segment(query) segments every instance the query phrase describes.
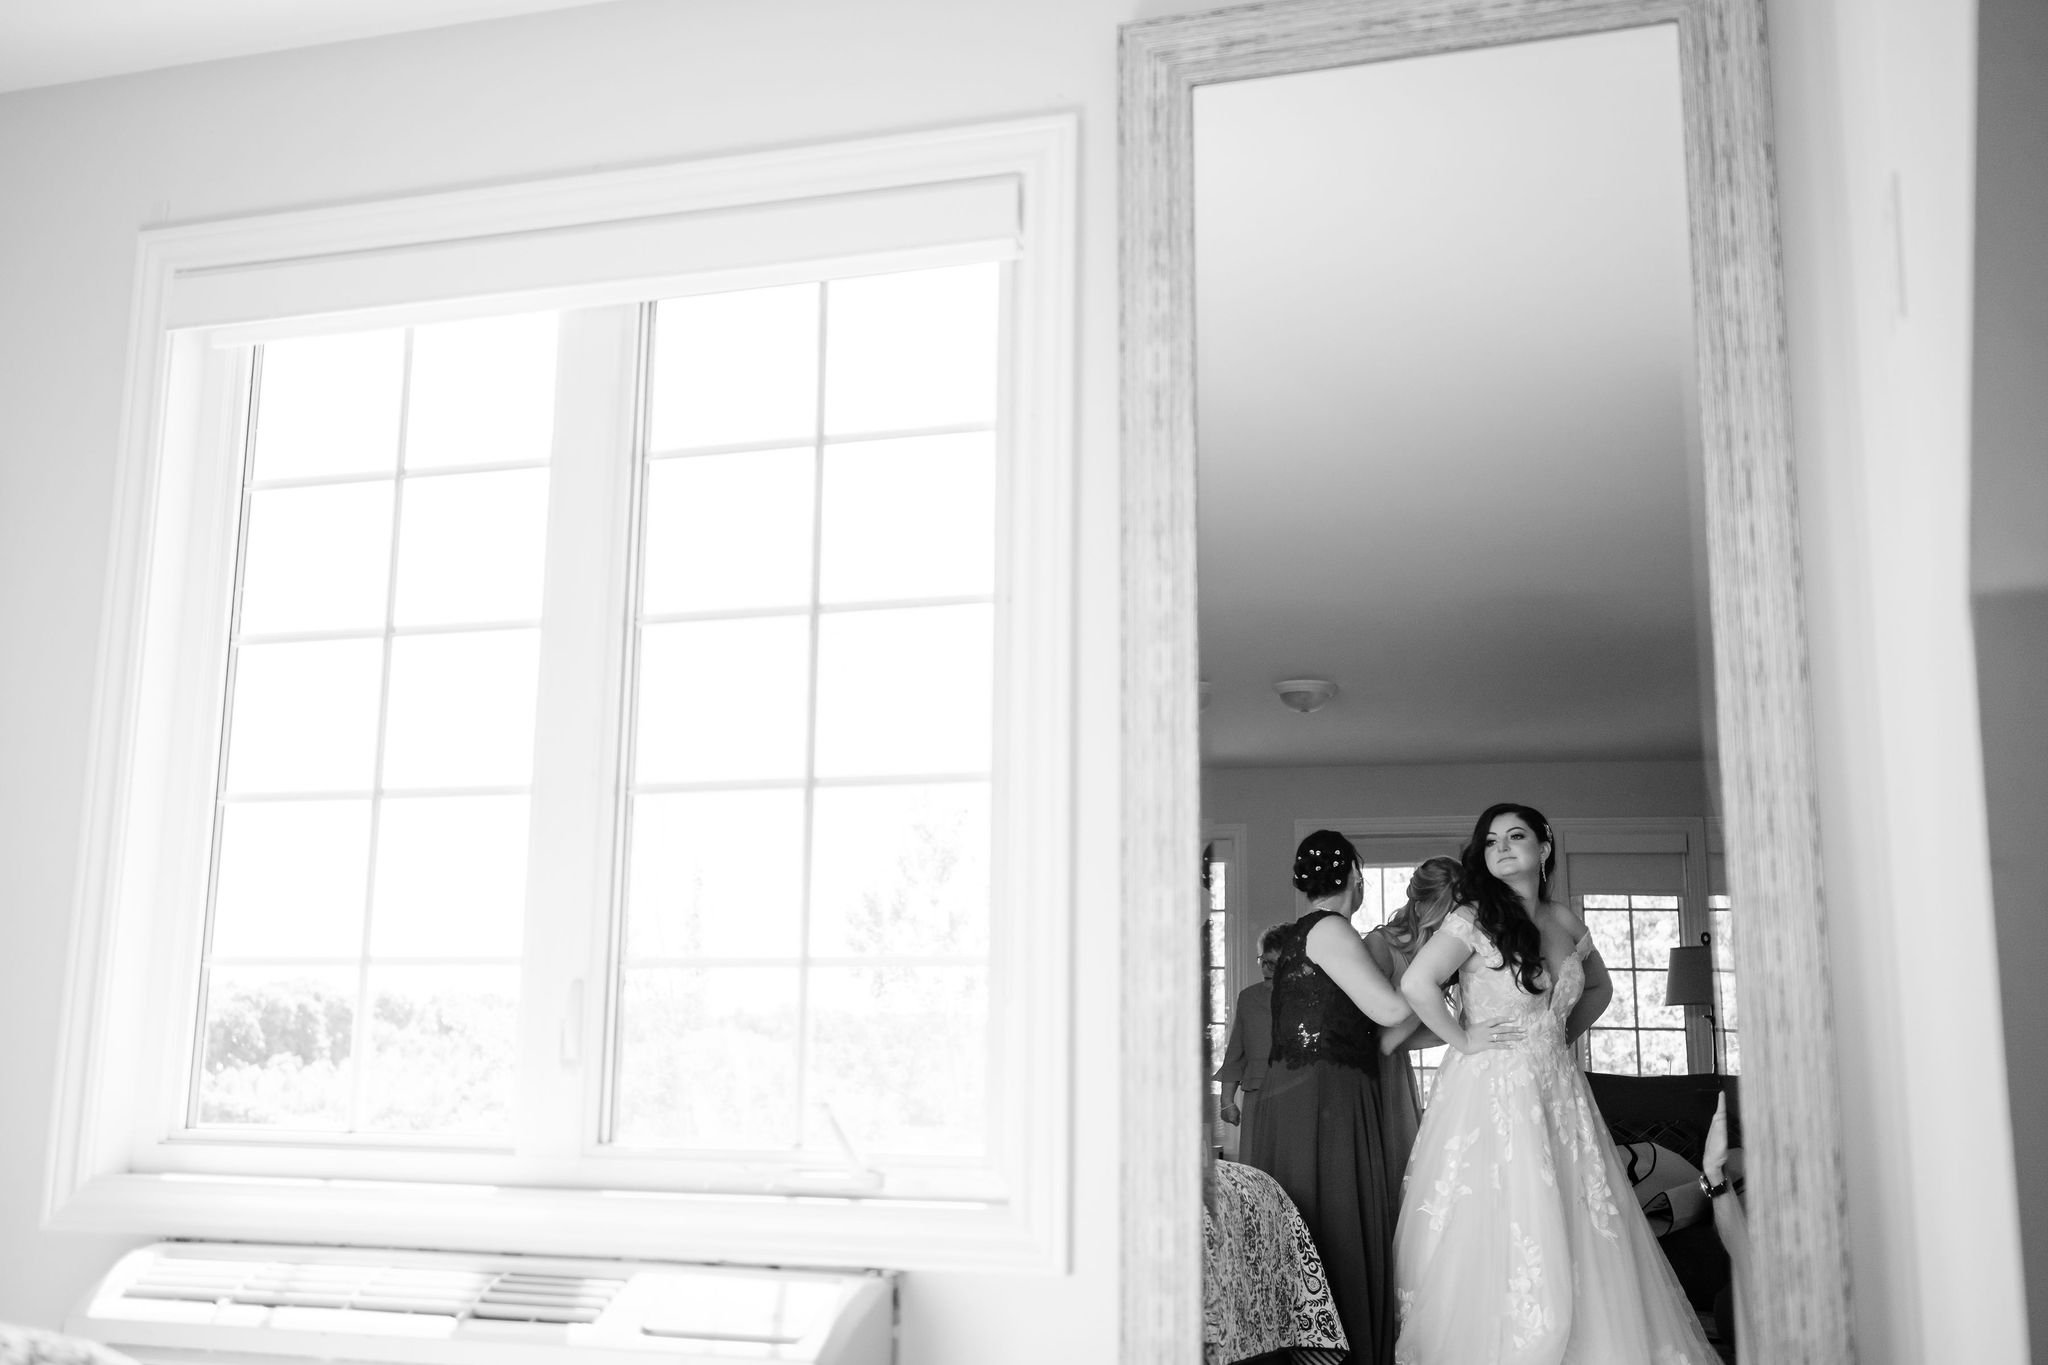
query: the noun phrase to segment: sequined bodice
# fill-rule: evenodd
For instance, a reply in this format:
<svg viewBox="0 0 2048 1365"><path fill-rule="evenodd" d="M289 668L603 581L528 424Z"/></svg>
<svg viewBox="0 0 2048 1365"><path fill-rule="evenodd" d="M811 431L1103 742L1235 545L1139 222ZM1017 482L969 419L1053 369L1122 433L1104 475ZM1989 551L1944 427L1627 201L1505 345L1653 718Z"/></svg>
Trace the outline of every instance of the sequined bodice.
<svg viewBox="0 0 2048 1365"><path fill-rule="evenodd" d="M1337 983L1306 955L1306 940L1312 927L1335 912L1315 911L1289 925L1282 938L1273 984L1273 1041L1270 1063L1295 1068L1321 1061L1364 1070L1377 1070L1379 1056L1377 1026L1363 1013Z"/></svg>
<svg viewBox="0 0 2048 1365"><path fill-rule="evenodd" d="M1565 1046L1565 1022L1584 991L1584 958L1593 950L1590 934L1567 957L1552 979L1547 967L1540 979L1548 985L1535 995L1522 989L1514 974L1505 967L1501 954L1466 912L1460 911L1445 919L1442 932L1450 932L1473 948L1458 972L1466 1023L1514 1018L1527 1020L1526 1038L1514 1048Z"/></svg>

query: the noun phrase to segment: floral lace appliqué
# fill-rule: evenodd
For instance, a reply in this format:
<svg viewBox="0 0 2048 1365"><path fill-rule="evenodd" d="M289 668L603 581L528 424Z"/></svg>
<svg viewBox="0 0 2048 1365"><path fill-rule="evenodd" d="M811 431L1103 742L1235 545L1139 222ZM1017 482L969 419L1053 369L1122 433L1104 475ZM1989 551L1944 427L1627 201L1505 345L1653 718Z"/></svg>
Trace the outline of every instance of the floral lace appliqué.
<svg viewBox="0 0 2048 1365"><path fill-rule="evenodd" d="M1519 1349L1553 1334L1557 1328L1557 1313L1543 1293L1545 1273L1541 1245L1516 1223L1509 1223L1510 1242L1515 1252L1515 1262L1507 1283L1506 1313L1515 1346Z"/></svg>
<svg viewBox="0 0 2048 1365"><path fill-rule="evenodd" d="M1440 1233L1444 1227L1452 1206L1458 1198L1471 1193L1471 1187L1462 1183L1462 1168L1467 1154L1480 1137L1476 1129L1461 1137L1455 1133L1445 1142L1445 1167L1433 1186L1434 1196L1417 1207L1428 1216L1432 1232Z"/></svg>

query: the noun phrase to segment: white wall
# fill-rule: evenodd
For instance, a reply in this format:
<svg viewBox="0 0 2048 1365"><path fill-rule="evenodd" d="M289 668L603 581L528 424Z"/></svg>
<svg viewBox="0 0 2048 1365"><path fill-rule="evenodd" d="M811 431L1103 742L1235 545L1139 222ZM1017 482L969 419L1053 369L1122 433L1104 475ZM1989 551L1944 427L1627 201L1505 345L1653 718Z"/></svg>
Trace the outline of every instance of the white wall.
<svg viewBox="0 0 2048 1365"><path fill-rule="evenodd" d="M0 97L0 918L0 1318L53 1324L114 1252L113 1244L39 1232L36 1215L76 847L135 231L138 226L1060 109L1084 116L1080 809L1076 1234L1073 1276L1029 1285L948 1275L914 1277L906 1296L905 1363L1110 1360L1116 1331L1116 924L1115 25L1126 18L1197 5L1155 0L639 0L580 11ZM2025 1359L1988 892L1965 575L1970 136L1975 8L1965 0L1770 0L1815 694L1862 1362ZM1904 170L1911 319L1891 318L1898 258L1887 227L1890 169Z"/></svg>
<svg viewBox="0 0 2048 1365"><path fill-rule="evenodd" d="M1969 359L1976 5L1970 0L1769 0L1787 304L1836 1034L1843 1113L1856 1336L1861 1365L1924 1361L2023 1362L2027 1356L1990 896L1968 591Z"/></svg>
<svg viewBox="0 0 2048 1365"><path fill-rule="evenodd" d="M1203 769L1203 822L1244 825L1248 858L1240 874L1242 893L1235 905L1242 963L1255 958L1255 934L1266 926L1295 918L1291 881L1296 820L1457 816L1468 823L1490 804L1508 800L1530 803L1550 818L1707 815L1709 811L1704 770L1698 761L1216 767Z"/></svg>

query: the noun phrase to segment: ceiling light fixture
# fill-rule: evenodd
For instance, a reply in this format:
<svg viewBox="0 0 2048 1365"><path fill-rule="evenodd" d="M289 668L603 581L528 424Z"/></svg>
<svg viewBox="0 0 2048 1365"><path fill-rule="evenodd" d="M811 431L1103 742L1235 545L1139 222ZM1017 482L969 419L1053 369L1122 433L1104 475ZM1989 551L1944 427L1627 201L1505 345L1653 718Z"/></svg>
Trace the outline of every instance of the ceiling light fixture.
<svg viewBox="0 0 2048 1365"><path fill-rule="evenodd" d="M1339 690L1336 683L1322 679L1290 679L1276 682L1274 688L1283 703L1291 709L1304 714L1316 711L1334 697Z"/></svg>

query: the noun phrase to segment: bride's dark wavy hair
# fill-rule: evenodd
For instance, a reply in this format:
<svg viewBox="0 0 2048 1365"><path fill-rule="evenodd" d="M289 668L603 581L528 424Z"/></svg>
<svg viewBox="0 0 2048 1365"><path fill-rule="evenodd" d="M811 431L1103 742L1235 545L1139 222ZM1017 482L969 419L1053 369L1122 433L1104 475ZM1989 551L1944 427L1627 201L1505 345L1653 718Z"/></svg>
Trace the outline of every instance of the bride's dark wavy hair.
<svg viewBox="0 0 2048 1365"><path fill-rule="evenodd" d="M1538 981L1544 970L1540 932L1517 893L1486 867L1485 841L1494 821L1503 814L1512 814L1528 825L1539 841L1551 845L1542 865L1540 887L1546 887L1554 866L1556 845L1550 824L1537 809L1517 803L1500 803L1490 807L1478 817L1471 839L1462 851L1462 883L1467 902L1474 908L1477 925L1500 952L1506 965L1526 992L1539 993Z"/></svg>

